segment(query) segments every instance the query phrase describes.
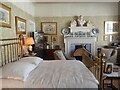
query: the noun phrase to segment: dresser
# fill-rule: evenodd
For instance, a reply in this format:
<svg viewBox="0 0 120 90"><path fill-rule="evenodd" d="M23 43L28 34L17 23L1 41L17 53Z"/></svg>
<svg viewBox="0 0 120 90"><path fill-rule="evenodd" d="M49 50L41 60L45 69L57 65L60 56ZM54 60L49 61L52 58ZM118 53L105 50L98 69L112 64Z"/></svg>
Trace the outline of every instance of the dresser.
<svg viewBox="0 0 120 90"><path fill-rule="evenodd" d="M62 50L60 49L41 49L37 48L37 50L36 48L34 52L37 54L35 56L42 58L44 59L42 60L54 60L54 51L57 50Z"/></svg>

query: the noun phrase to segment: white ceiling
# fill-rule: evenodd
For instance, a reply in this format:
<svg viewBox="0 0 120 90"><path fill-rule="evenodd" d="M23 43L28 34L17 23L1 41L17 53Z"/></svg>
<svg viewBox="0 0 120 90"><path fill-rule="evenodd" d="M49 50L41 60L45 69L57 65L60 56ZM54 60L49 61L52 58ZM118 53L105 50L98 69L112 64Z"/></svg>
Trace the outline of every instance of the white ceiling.
<svg viewBox="0 0 120 90"><path fill-rule="evenodd" d="M31 0L29 1L36 2L119 2L119 0Z"/></svg>
<svg viewBox="0 0 120 90"><path fill-rule="evenodd" d="M10 0L8 1L15 2L119 2L119 0ZM2 0L5 1L7 0Z"/></svg>
<svg viewBox="0 0 120 90"><path fill-rule="evenodd" d="M34 16L40 16L40 15L44 16L48 15L49 9L52 8L52 11L50 11L54 13L50 13L51 15L48 16L54 16L51 14L55 14L54 15L56 14L53 12L57 12L56 15L57 16L63 15L65 16L72 15L73 17L73 14L78 14L76 13L80 14L77 12L78 13L74 12L77 10L78 11L78 8L76 6L77 3L80 4L81 7L78 7L82 10L79 10L83 12L80 12L84 14L82 15L86 15L87 14L83 11L86 11L83 9L87 9L87 11L90 7L90 9L92 8L99 8L96 5L100 6L105 4L105 7L104 5L103 10L100 11L104 11L104 15L105 13L106 12L104 8L106 8L104 7L108 8L107 10L107 14L109 14L109 12L111 16L111 12L111 11L115 11L116 12L112 12L113 14L115 13L116 15L117 10L115 6L118 6L116 5L110 5L113 4L118 4L116 3L120 1L118 0L1 0L4 2L11 2L23 10ZM71 13L71 12L72 9L73 10L72 12L74 13ZM24 2L28 2L29 3L24 3ZM98 13L100 15L99 13L101 12L95 12ZM57 10L61 10L61 12L59 11ZM98 14L93 13L96 15ZM103 3L106 2L107 2L107 3ZM93 4L95 5L90 5ZM106 7L106 4L108 4L107 5ZM40 13L38 12L41 11ZM74 6L72 7L70 6ZM62 6L62 10L61 8ZM71 10L69 9L71 8ZM91 9L93 10L95 9ZM88 10L90 11L92 10ZM64 14L63 13L64 10ZM69 10L69 14L68 12ZM82 2L84 3L81 3ZM102 3L99 3L100 2ZM95 7L92 7L93 6Z"/></svg>

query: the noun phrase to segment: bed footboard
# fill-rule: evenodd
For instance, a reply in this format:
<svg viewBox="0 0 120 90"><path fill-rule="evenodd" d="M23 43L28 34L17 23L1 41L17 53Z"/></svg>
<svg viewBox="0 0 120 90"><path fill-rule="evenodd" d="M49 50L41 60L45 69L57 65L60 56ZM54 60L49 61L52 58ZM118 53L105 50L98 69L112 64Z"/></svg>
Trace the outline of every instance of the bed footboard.
<svg viewBox="0 0 120 90"><path fill-rule="evenodd" d="M93 55L84 48L82 48L82 56L83 62L94 75L99 82L99 87L98 85L99 89L102 89L103 87L103 78L104 64L105 63L104 58L104 54L100 53L99 54L99 59L97 56Z"/></svg>

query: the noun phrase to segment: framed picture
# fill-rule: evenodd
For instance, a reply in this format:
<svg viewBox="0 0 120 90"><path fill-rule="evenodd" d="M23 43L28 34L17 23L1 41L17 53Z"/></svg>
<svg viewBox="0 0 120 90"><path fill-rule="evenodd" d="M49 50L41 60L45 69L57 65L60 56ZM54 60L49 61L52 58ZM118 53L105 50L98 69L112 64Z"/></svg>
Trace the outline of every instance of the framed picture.
<svg viewBox="0 0 120 90"><path fill-rule="evenodd" d="M112 73L113 69L113 63L106 63L105 69L105 73L109 74Z"/></svg>
<svg viewBox="0 0 120 90"><path fill-rule="evenodd" d="M107 34L109 35L104 35L103 37L104 41L112 42L115 41L113 42L118 42L119 38L120 38L119 35L120 34Z"/></svg>
<svg viewBox="0 0 120 90"><path fill-rule="evenodd" d="M109 35L104 35L103 38L104 41L108 41L109 39Z"/></svg>
<svg viewBox="0 0 120 90"><path fill-rule="evenodd" d="M48 36L44 36L46 40L47 43L48 41Z"/></svg>
<svg viewBox="0 0 120 90"><path fill-rule="evenodd" d="M11 28L11 8L1 3L0 4L0 26L3 27Z"/></svg>
<svg viewBox="0 0 120 90"><path fill-rule="evenodd" d="M57 33L57 22L41 22L42 31L43 31L45 35L56 35Z"/></svg>
<svg viewBox="0 0 120 90"><path fill-rule="evenodd" d="M17 16L15 18L16 30L16 34L26 34L26 20Z"/></svg>
<svg viewBox="0 0 120 90"><path fill-rule="evenodd" d="M54 35L52 37L51 35L51 40L53 43L57 43L58 39L57 41L57 37L58 36Z"/></svg>
<svg viewBox="0 0 120 90"><path fill-rule="evenodd" d="M105 21L105 34L118 34L118 21Z"/></svg>

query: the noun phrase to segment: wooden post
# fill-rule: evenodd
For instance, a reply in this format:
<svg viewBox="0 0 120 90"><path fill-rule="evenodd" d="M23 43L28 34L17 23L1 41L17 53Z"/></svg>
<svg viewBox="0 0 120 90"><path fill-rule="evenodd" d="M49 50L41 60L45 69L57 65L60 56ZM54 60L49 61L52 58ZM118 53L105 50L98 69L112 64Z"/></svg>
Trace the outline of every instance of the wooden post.
<svg viewBox="0 0 120 90"><path fill-rule="evenodd" d="M99 88L102 89L103 87L103 73L104 69L105 61L104 59L105 55L104 53L100 53L99 55L100 59L100 75Z"/></svg>

